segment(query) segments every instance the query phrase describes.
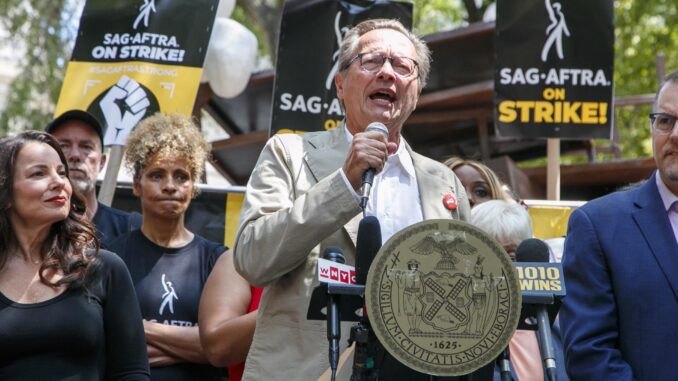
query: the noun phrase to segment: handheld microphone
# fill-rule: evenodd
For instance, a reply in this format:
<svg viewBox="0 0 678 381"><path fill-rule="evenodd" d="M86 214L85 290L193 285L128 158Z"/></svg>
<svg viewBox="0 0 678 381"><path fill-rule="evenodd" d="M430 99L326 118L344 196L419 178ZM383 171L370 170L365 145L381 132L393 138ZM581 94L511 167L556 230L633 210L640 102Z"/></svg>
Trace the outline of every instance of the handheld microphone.
<svg viewBox="0 0 678 381"><path fill-rule="evenodd" d="M369 197L375 174L375 168L370 168L363 174L362 181L362 191L360 205L363 210L366 208ZM388 139L388 130L385 125L379 122L371 122L367 127L365 131L370 132L374 131L382 133L385 138Z"/></svg>
<svg viewBox="0 0 678 381"><path fill-rule="evenodd" d="M540 350L545 371L548 378L551 381L557 380L555 357L552 339L551 326L546 306L542 304L535 305L540 343ZM549 247L545 242L539 239L531 238L521 242L516 251L516 262L526 262L549 263Z"/></svg>
<svg viewBox="0 0 678 381"><path fill-rule="evenodd" d="M371 265L382 244L380 225L379 220L374 216L367 216L360 221L356 241L356 284L365 285L368 272Z"/></svg>
<svg viewBox="0 0 678 381"><path fill-rule="evenodd" d="M341 337L340 316L340 296L335 294L327 294L327 338L329 342L329 361L332 374L331 380L334 380L336 376L336 372L339 358L340 349L339 342ZM343 251L337 247L332 246L325 249L325 250L322 254L322 258L335 262L343 264L345 263L345 259L343 255Z"/></svg>

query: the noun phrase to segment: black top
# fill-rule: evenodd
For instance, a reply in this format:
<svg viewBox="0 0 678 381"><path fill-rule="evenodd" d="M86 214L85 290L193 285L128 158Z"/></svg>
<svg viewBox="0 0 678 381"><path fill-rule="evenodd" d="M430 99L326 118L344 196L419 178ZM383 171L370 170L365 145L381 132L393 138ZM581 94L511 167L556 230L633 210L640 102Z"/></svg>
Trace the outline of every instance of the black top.
<svg viewBox="0 0 678 381"><path fill-rule="evenodd" d="M107 248L109 243L119 236L132 230L140 228L143 219L139 213L128 213L118 209L112 208L98 202L97 211L93 217L92 221L96 228L97 232L97 237L100 241L101 247Z"/></svg>
<svg viewBox="0 0 678 381"><path fill-rule="evenodd" d="M143 318L150 321L170 325L191 327L198 325L198 314L200 297L207 278L218 258L227 249L222 245L206 240L198 235L186 246L179 248L166 248L157 245L145 237L139 229L118 237L110 246L111 250L117 253L127 265L132 277ZM180 363L165 367L155 367L151 369L151 379L164 381L183 380L219 380L219 370L209 365L188 363Z"/></svg>
<svg viewBox="0 0 678 381"><path fill-rule="evenodd" d="M98 255L98 267L87 287L72 288L47 301L31 304L22 304L11 301L0 292L0 380L57 380L80 381L107 380L149 380L149 373L144 333L138 305L133 302L134 292L128 271L120 259L111 253L101 250Z"/></svg>

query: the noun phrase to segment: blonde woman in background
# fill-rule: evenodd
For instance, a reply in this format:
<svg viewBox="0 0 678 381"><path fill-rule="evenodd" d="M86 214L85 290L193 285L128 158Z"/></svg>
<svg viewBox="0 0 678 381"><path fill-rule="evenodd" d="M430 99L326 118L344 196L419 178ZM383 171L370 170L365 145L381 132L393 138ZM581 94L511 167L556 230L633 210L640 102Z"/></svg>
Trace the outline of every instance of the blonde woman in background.
<svg viewBox="0 0 678 381"><path fill-rule="evenodd" d="M513 200L513 197L504 191L504 185L493 171L485 165L477 161L459 158L460 157L451 157L443 163L453 170L465 188L471 207L490 200Z"/></svg>

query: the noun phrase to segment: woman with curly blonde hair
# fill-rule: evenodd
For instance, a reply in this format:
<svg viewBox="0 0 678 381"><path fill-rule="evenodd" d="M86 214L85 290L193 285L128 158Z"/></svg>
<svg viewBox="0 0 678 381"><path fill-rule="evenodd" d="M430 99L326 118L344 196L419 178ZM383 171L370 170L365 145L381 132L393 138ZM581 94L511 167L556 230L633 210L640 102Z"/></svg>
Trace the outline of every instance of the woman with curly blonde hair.
<svg viewBox="0 0 678 381"><path fill-rule="evenodd" d="M110 249L119 254L130 270L143 316L152 380L220 380L220 371L208 364L208 357L200 342L198 323L199 304L203 288L218 259L230 253L223 245L209 241L188 230L184 225L186 211L198 191L197 187L210 147L192 120L182 115L157 113L139 123L128 138L125 162L133 174L133 193L140 199L143 219L141 228L121 236L111 243Z"/></svg>

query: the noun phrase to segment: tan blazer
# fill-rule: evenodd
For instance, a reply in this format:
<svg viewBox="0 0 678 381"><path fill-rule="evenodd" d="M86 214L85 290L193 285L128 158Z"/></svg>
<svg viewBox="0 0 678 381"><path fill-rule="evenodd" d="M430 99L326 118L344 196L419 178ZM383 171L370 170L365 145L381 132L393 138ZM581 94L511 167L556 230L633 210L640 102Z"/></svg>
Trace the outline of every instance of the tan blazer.
<svg viewBox="0 0 678 381"><path fill-rule="evenodd" d="M350 147L345 135L344 128L340 126L329 132L317 132L300 135L287 134L273 136L266 144L248 183L234 249L236 269L252 284L266 287L261 300L253 342L247 358L244 380L316 380L328 366L328 347L325 321L307 321L306 316L312 289L318 285L316 270L318 254L329 246L337 246L343 249L347 264L355 265L355 243L361 212L358 202L344 182L339 171L344 162ZM452 171L442 164L415 153L406 145L412 157L419 189L424 219L453 218L467 220L470 214L470 207L463 187ZM443 207L442 197L449 193L455 194L459 201L459 208L452 212ZM342 328L342 352L345 348L352 323L343 323Z"/></svg>

